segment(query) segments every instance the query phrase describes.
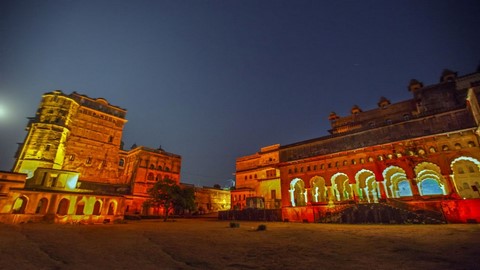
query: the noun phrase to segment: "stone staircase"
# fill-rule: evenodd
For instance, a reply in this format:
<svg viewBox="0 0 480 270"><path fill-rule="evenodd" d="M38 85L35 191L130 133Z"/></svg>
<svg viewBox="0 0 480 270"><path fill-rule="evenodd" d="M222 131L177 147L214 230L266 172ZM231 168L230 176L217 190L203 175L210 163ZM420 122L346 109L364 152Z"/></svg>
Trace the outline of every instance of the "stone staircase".
<svg viewBox="0 0 480 270"><path fill-rule="evenodd" d="M387 203L370 203L368 204L358 204L352 205L339 211L327 212L324 216L319 218L316 222L323 223L334 223L357 224L445 224L446 222L442 214L441 216L431 213L431 211L424 210L420 210L413 211L406 209L400 205L394 205Z"/></svg>

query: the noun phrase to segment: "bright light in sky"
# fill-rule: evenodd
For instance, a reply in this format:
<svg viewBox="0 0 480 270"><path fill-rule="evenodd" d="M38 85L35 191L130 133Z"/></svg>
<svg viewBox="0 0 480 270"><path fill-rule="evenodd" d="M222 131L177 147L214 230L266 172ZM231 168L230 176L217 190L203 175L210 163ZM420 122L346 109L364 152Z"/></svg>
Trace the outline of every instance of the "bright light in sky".
<svg viewBox="0 0 480 270"><path fill-rule="evenodd" d="M0 119L5 119L7 116L7 107L5 105L1 104L0 105Z"/></svg>

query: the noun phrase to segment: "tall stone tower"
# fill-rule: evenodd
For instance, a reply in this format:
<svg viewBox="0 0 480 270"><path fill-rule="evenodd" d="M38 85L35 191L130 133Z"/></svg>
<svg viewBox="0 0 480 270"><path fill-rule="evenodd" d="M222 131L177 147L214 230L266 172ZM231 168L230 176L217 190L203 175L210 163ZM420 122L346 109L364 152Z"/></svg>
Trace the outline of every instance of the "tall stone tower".
<svg viewBox="0 0 480 270"><path fill-rule="evenodd" d="M69 170L80 172L80 179L87 181L109 183L116 183L118 178L118 172L119 152L124 124L128 121L125 118L126 110L110 104L103 98L94 99L74 92L68 95L58 90L44 94L35 117L31 118L27 126L28 133L24 142L19 146L13 171L27 174L31 178L36 168L47 168Z"/></svg>

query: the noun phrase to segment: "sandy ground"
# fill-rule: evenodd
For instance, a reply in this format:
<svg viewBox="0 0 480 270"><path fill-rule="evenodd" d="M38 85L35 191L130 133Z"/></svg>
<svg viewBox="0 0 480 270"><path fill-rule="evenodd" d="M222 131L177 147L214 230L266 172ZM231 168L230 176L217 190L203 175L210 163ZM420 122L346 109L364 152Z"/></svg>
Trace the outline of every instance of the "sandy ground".
<svg viewBox="0 0 480 270"><path fill-rule="evenodd" d="M229 222L224 221L195 219L179 220L165 223L157 220L130 221L126 224L85 225L32 224L10 225L0 224L0 269L480 269L480 225L473 224L443 225L346 225L283 223L266 223L267 231L255 231L260 222L239 222L240 228L229 228Z"/></svg>

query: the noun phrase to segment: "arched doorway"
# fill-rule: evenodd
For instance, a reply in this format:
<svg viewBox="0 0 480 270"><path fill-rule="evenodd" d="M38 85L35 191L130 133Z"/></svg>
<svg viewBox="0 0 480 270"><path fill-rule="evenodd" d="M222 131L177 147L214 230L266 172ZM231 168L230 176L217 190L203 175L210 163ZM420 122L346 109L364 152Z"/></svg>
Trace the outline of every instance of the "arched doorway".
<svg viewBox="0 0 480 270"><path fill-rule="evenodd" d="M112 201L109 203L108 210L107 214L109 215L113 215L115 214L116 206L116 201Z"/></svg>
<svg viewBox="0 0 480 270"><path fill-rule="evenodd" d="M326 202L327 200L326 193L325 180L323 177L319 176L314 176L310 181L311 190L312 198L313 202Z"/></svg>
<svg viewBox="0 0 480 270"><path fill-rule="evenodd" d="M364 169L363 169L358 172L355 176L356 181L359 192L360 200L362 201L371 203L372 202L378 202L378 195L379 197L377 183L375 176L375 175L372 171Z"/></svg>
<svg viewBox="0 0 480 270"><path fill-rule="evenodd" d="M94 205L92 215L100 215L101 213L101 207L102 205L101 201L97 200Z"/></svg>
<svg viewBox="0 0 480 270"><path fill-rule="evenodd" d="M386 192L388 197L393 198L405 197L409 196L413 196L413 194L410 181L407 178L407 176L403 168L396 166L389 166L384 170L382 174L383 174Z"/></svg>
<svg viewBox="0 0 480 270"><path fill-rule="evenodd" d="M307 202L307 201L304 182L301 178L296 178L292 180L290 184L290 188L289 192L290 192L291 203L293 207L298 206L305 206Z"/></svg>
<svg viewBox="0 0 480 270"><path fill-rule="evenodd" d="M28 200L27 197L23 196L19 196L15 201L12 208L12 214L25 214L25 209L27 205Z"/></svg>
<svg viewBox="0 0 480 270"><path fill-rule="evenodd" d="M75 215L84 215L85 203L82 199L81 201L77 202L76 207Z"/></svg>
<svg viewBox="0 0 480 270"><path fill-rule="evenodd" d="M334 196L336 197L337 201L341 201L346 200L353 199L353 193L351 187L349 183L349 179L347 175L343 173L336 173L336 174L332 176L331 180L333 192L334 192Z"/></svg>
<svg viewBox="0 0 480 270"><path fill-rule="evenodd" d="M67 215L68 213L69 206L70 202L68 199L64 198L59 202L58 206L57 211L56 213L60 215Z"/></svg>
<svg viewBox="0 0 480 270"><path fill-rule="evenodd" d="M46 198L42 198L38 203L35 213L38 214L45 214L47 211L48 203L48 199Z"/></svg>
<svg viewBox="0 0 480 270"><path fill-rule="evenodd" d="M415 167L416 179L419 191L421 196L442 195L446 195L447 193L445 182L445 180L443 177L439 166L433 163L428 162L424 162L419 164Z"/></svg>

